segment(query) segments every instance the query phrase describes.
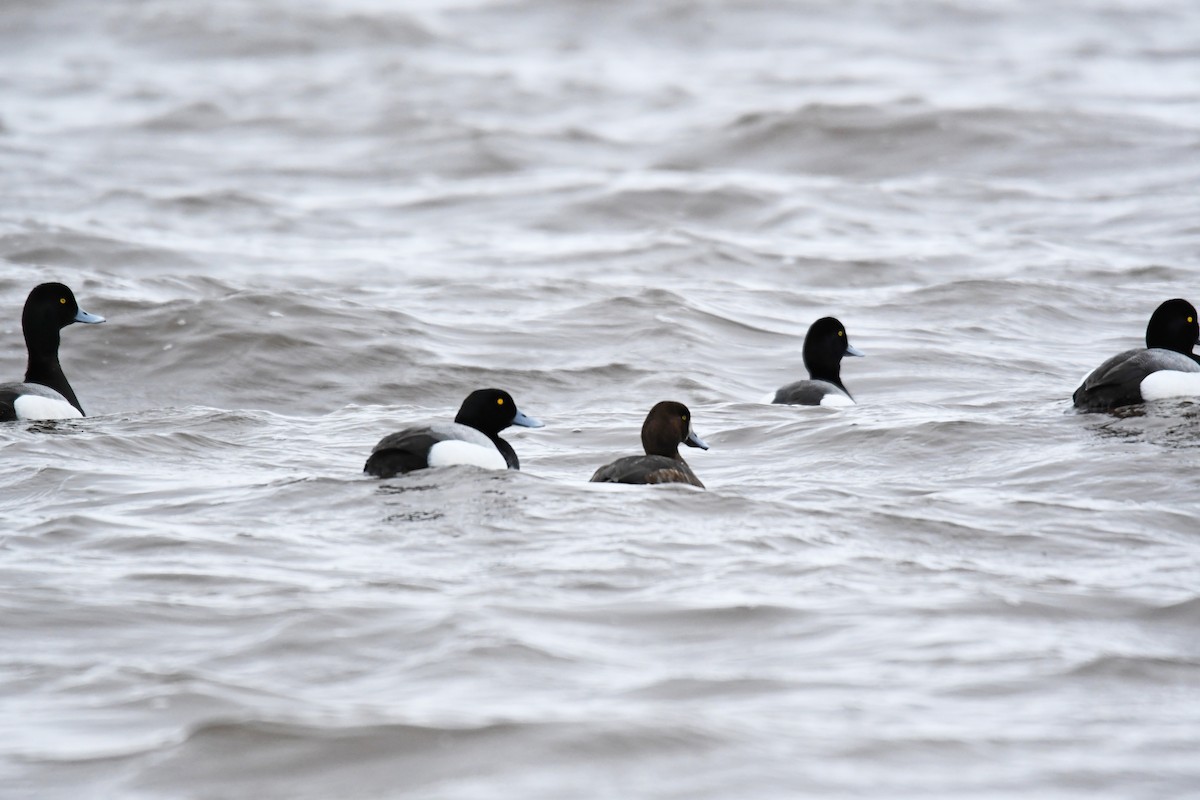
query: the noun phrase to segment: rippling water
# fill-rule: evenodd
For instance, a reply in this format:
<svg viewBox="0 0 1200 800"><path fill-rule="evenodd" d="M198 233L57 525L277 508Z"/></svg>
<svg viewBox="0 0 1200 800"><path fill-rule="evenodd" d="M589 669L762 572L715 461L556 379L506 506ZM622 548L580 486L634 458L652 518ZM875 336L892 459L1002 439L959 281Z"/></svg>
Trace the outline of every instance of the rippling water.
<svg viewBox="0 0 1200 800"><path fill-rule="evenodd" d="M64 331L63 364L90 418L0 430L0 794L7 798L1183 797L1200 787L1200 545L1197 536L1200 406L1170 402L1113 416L1070 414L1070 392L1104 357L1139 342L1150 311L1166 297L1200 298L1199 8L1192 2L559 2L7 1L0 13L0 380L21 377L20 307L32 284L61 279L108 324ZM510 435L525 471L503 475L456 468L380 482L359 473L377 438L413 420L447 417L478 386L502 386L548 427ZM657 399L686 401L712 450L686 454L709 491L586 485L596 466L637 450L640 419ZM861 405L842 411L764 406L762 396L803 375L799 346L810 321L836 314L868 358L848 361L842 375Z"/></svg>

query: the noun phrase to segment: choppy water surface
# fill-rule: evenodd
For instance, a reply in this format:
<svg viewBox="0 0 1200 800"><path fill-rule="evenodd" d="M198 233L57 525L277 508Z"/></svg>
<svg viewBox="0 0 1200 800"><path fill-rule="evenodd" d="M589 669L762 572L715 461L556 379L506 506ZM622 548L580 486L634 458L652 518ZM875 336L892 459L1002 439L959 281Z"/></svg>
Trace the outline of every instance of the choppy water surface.
<svg viewBox="0 0 1200 800"><path fill-rule="evenodd" d="M0 793L7 798L1182 797L1200 787L1199 406L1172 402L1116 416L1068 414L1070 391L1103 358L1140 340L1149 312L1166 297L1200 298L1199 8L1192 2L499 3L10 1L0 14L0 379L21 377L20 305L32 284L62 279L106 325L66 330L62 360L90 418L0 430ZM457 468L380 482L358 474L374 441L411 420L450 417L471 388L501 385L548 427L511 434L525 471L502 475ZM596 466L636 450L644 411L667 397L688 403L711 451L686 453L709 491L587 486ZM802 374L800 343L809 322L836 314L868 358L848 361L842 375L861 405L844 411L763 406L762 396Z"/></svg>

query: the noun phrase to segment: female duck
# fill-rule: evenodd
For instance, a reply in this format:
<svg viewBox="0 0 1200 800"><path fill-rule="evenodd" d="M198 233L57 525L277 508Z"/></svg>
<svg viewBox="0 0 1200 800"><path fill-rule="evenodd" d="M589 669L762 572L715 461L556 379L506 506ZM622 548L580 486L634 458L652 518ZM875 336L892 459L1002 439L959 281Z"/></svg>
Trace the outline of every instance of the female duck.
<svg viewBox="0 0 1200 800"><path fill-rule="evenodd" d="M839 406L854 405L854 400L840 380L840 363L844 355L862 357L866 355L849 344L845 328L840 321L830 316L816 320L810 327L806 335L803 347L803 362L811 378L786 385L777 391L772 402L776 404Z"/></svg>
<svg viewBox="0 0 1200 800"><path fill-rule="evenodd" d="M1200 360L1192 352L1193 345L1200 344L1200 325L1195 307L1184 299L1172 299L1161 304L1152 315L1146 328L1146 349L1131 349L1112 357L1091 373L1073 395L1074 407L1086 411L1100 411L1141 402L1175 397L1200 395Z"/></svg>
<svg viewBox="0 0 1200 800"><path fill-rule="evenodd" d="M678 402L664 401L656 404L650 411L643 425L641 435L645 455L625 457L599 468L591 478L591 482L606 482L636 484L684 483L703 488L704 486L680 455L677 448L680 443L707 450L709 446L693 431L690 412L686 406Z"/></svg>
<svg viewBox="0 0 1200 800"><path fill-rule="evenodd" d="M472 465L490 469L519 469L519 460L511 445L499 436L499 432L512 425L534 428L542 427L543 423L520 412L510 394L500 389L482 389L473 392L465 399L453 423L435 423L407 428L384 437L374 448L364 467L364 473L383 478L425 468L462 464Z"/></svg>
<svg viewBox="0 0 1200 800"><path fill-rule="evenodd" d="M28 296L22 315L22 327L28 354L27 368L24 382L0 383L0 421L62 419L84 417L83 410L59 363L60 330L73 323L103 323L105 318L81 310L70 288L60 283L45 283L34 288Z"/></svg>

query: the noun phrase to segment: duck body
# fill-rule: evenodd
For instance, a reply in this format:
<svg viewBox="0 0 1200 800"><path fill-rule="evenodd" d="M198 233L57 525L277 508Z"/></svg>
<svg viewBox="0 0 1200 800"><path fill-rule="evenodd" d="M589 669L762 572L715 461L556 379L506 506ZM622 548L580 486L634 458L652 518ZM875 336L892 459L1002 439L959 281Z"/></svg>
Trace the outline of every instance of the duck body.
<svg viewBox="0 0 1200 800"><path fill-rule="evenodd" d="M677 459L659 455L625 456L600 468L592 475L591 482L599 482L633 484L646 484L683 483L701 488L705 486L681 457Z"/></svg>
<svg viewBox="0 0 1200 800"><path fill-rule="evenodd" d="M80 408L73 404L61 393L39 383L10 382L0 384L0 421L47 420L82 418L84 414Z"/></svg>
<svg viewBox="0 0 1200 800"><path fill-rule="evenodd" d="M510 445L511 462L494 442L481 432L468 426L455 423L434 423L408 428L384 437L375 447L363 470L379 477L388 477L421 469L458 464L468 464L487 469L519 469L519 463Z"/></svg>
<svg viewBox="0 0 1200 800"><path fill-rule="evenodd" d="M776 391L772 404L780 404L837 407L855 405L855 401L844 387L828 381L808 379L788 384Z"/></svg>

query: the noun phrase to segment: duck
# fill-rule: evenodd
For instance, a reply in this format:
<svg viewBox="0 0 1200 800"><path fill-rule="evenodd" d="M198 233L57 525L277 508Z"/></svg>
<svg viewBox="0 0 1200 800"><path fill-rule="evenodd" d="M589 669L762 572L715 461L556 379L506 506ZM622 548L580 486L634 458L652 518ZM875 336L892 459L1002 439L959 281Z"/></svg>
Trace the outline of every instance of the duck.
<svg viewBox="0 0 1200 800"><path fill-rule="evenodd" d="M677 451L680 443L708 451L709 447L693 430L691 413L686 405L672 401L662 401L652 407L643 424L641 433L644 455L623 457L601 467L592 475L590 482L636 484L684 483L704 489L704 485Z"/></svg>
<svg viewBox="0 0 1200 800"><path fill-rule="evenodd" d="M26 300L22 315L22 327L28 355L27 368L23 382L0 383L0 421L71 419L84 417L85 413L59 362L60 331L73 323L96 324L105 322L105 318L85 311L80 307L71 289L60 283L43 283L33 288Z"/></svg>
<svg viewBox="0 0 1200 800"><path fill-rule="evenodd" d="M387 478L421 469L462 464L497 470L520 470L519 459L511 445L498 434L512 425L530 428L544 427L542 422L521 412L510 394L502 389L488 388L471 392L465 399L452 423L432 423L409 427L384 437L374 448L364 466L364 473L381 478Z"/></svg>
<svg viewBox="0 0 1200 800"><path fill-rule="evenodd" d="M772 401L773 404L836 406L854 405L855 401L842 382L840 376L841 361L844 356L865 357L864 353L850 344L844 325L834 317L823 317L812 323L805 337L803 348L803 360L810 379L790 383L777 390Z"/></svg>
<svg viewBox="0 0 1200 800"><path fill-rule="evenodd" d="M1074 407L1084 412L1103 411L1149 401L1175 397L1200 396L1200 359L1191 351L1200 341L1200 325L1195 307L1187 300L1176 298L1161 303L1152 314L1146 328L1146 347L1127 350L1111 357L1088 375L1072 395Z"/></svg>

